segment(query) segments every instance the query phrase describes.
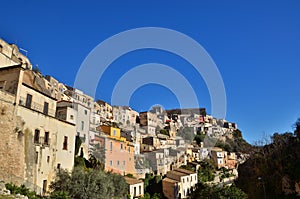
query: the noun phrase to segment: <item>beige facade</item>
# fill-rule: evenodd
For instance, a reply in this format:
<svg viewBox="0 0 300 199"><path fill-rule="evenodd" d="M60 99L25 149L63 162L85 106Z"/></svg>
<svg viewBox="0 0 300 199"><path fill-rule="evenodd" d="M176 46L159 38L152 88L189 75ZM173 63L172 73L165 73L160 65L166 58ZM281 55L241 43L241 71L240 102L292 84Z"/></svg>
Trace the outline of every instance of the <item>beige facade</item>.
<svg viewBox="0 0 300 199"><path fill-rule="evenodd" d="M177 169L173 171L169 171L166 176L167 177L163 179L163 192L165 196L169 199L178 198L188 198L191 193L194 189L198 181L197 177L197 173L189 171L190 170L181 169Z"/></svg>
<svg viewBox="0 0 300 199"><path fill-rule="evenodd" d="M135 179L136 178L130 178L125 176L126 183L128 184L129 188L129 192L128 194L130 195L130 199L139 198L137 197L142 197L144 194L144 185L143 181Z"/></svg>
<svg viewBox="0 0 300 199"><path fill-rule="evenodd" d="M221 168L225 166L225 152L221 150L223 149L217 147L213 147L211 150L210 156L211 154L211 160L212 158L215 167L220 168Z"/></svg>
<svg viewBox="0 0 300 199"><path fill-rule="evenodd" d="M101 100L97 100L97 102L100 106L100 116L106 121L113 121L114 117L113 119L113 109L111 105L106 102Z"/></svg>
<svg viewBox="0 0 300 199"><path fill-rule="evenodd" d="M72 98L64 93L67 89L67 87L62 83L61 83L53 77L48 75L46 75L44 81L45 79L45 86L50 92L52 97L58 100L59 101L72 101Z"/></svg>
<svg viewBox="0 0 300 199"><path fill-rule="evenodd" d="M11 137L2 137L7 140L1 140L9 146L14 146L15 142L19 144L15 151L9 147L4 149L6 156L2 157L4 161L9 162L11 166L0 164L0 170L5 172L0 172L0 178L6 180L19 184L24 183L32 189L39 193L44 194L48 193L49 185L54 178L57 168L63 168L69 170L73 169L74 159L75 137L75 125L55 118L56 100L52 98L47 89L43 85L43 78L38 74L30 70L24 69L20 66L5 67L0 69L0 81L6 82L5 86L1 89L3 93L9 93L10 98L13 103L11 102L6 105L8 110L13 110L9 114L2 122L7 125L10 121L9 117L15 118L16 122L12 123L13 129ZM10 178L4 174L12 172L11 170L18 161L20 167L12 173ZM0 133L1 137L6 133L3 128ZM13 140L8 140L14 137L18 139ZM18 155L21 158L10 158L15 157ZM8 100L2 99L3 103ZM7 126L7 129L12 128ZM14 174L17 174L15 179Z"/></svg>
<svg viewBox="0 0 300 199"><path fill-rule="evenodd" d="M113 113L114 121L122 126L127 127L134 126L136 123L136 118L137 118L139 114L128 106L113 106Z"/></svg>
<svg viewBox="0 0 300 199"><path fill-rule="evenodd" d="M32 65L27 57L23 55L23 54L19 52L19 48L15 45L6 43L5 41L0 38L0 68L3 67L11 66L16 65L21 65L23 68L28 69L32 69Z"/></svg>
<svg viewBox="0 0 300 199"><path fill-rule="evenodd" d="M158 119L156 114L151 112L141 112L139 115L140 121L140 125L145 129L148 134L150 134L154 135L156 132L155 133L156 129L156 128L158 125Z"/></svg>

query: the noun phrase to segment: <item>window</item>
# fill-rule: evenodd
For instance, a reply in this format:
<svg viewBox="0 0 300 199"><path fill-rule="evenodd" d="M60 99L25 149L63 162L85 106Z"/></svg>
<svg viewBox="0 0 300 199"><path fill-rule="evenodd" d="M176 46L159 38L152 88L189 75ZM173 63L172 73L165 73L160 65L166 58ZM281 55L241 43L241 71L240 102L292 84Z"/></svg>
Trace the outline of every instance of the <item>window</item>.
<svg viewBox="0 0 300 199"><path fill-rule="evenodd" d="M142 190L141 192L142 186L140 184L139 189L139 193L141 196Z"/></svg>
<svg viewBox="0 0 300 199"><path fill-rule="evenodd" d="M70 115L70 119L73 120L74 116L72 115Z"/></svg>
<svg viewBox="0 0 300 199"><path fill-rule="evenodd" d="M85 115L87 115L87 110L84 110Z"/></svg>
<svg viewBox="0 0 300 199"><path fill-rule="evenodd" d="M123 161L123 165L125 166L125 161Z"/></svg>
<svg viewBox="0 0 300 199"><path fill-rule="evenodd" d="M184 177L183 179L183 183L185 183Z"/></svg>
<svg viewBox="0 0 300 199"><path fill-rule="evenodd" d="M45 195L47 190L47 180L43 180L43 195Z"/></svg>
<svg viewBox="0 0 300 199"><path fill-rule="evenodd" d="M49 145L49 132L45 132L44 143L45 145Z"/></svg>
<svg viewBox="0 0 300 199"><path fill-rule="evenodd" d="M34 138L34 142L35 144L39 144L40 131L37 129L35 131Z"/></svg>
<svg viewBox="0 0 300 199"><path fill-rule="evenodd" d="M61 164L59 162L57 165L57 169L60 169L61 168Z"/></svg>
<svg viewBox="0 0 300 199"><path fill-rule="evenodd" d="M120 161L118 159L117 164L118 167L120 165Z"/></svg>
<svg viewBox="0 0 300 199"><path fill-rule="evenodd" d="M68 144L68 137L66 136L64 136L63 149L63 150L67 150Z"/></svg>
<svg viewBox="0 0 300 199"><path fill-rule="evenodd" d="M47 156L47 163L51 162L50 161L50 156Z"/></svg>
<svg viewBox="0 0 300 199"><path fill-rule="evenodd" d="M120 147L121 150L123 150L123 144L121 144Z"/></svg>
<svg viewBox="0 0 300 199"><path fill-rule="evenodd" d="M49 115L48 114L49 103L48 102L44 102L44 107L43 112L45 115Z"/></svg>
<svg viewBox="0 0 300 199"><path fill-rule="evenodd" d="M113 163L111 159L110 161L110 165L111 167Z"/></svg>
<svg viewBox="0 0 300 199"><path fill-rule="evenodd" d="M36 150L35 157L35 164L38 164L38 152Z"/></svg>
<svg viewBox="0 0 300 199"><path fill-rule="evenodd" d="M116 130L113 130L113 136L116 136Z"/></svg>
<svg viewBox="0 0 300 199"><path fill-rule="evenodd" d="M110 143L110 151L112 151L112 145L113 145L111 141Z"/></svg>
<svg viewBox="0 0 300 199"><path fill-rule="evenodd" d="M133 195L135 198L136 194L136 187L134 187L134 195Z"/></svg>
<svg viewBox="0 0 300 199"><path fill-rule="evenodd" d="M81 121L81 129L83 132L84 128L84 121Z"/></svg>
<svg viewBox="0 0 300 199"><path fill-rule="evenodd" d="M128 146L128 151L130 154L130 146Z"/></svg>
<svg viewBox="0 0 300 199"><path fill-rule="evenodd" d="M31 108L32 99L32 95L28 94L27 95L26 100L26 104L24 105L28 108Z"/></svg>

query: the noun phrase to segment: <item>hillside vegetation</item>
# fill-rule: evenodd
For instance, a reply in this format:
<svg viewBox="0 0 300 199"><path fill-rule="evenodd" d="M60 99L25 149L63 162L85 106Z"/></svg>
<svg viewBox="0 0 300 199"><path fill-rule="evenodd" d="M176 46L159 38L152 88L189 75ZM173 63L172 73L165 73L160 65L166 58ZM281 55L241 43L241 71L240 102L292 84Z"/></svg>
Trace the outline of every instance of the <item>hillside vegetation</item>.
<svg viewBox="0 0 300 199"><path fill-rule="evenodd" d="M298 119L295 126L295 133L288 133L280 134L276 133L271 137L272 141L271 143L262 147L257 147L254 152L244 164L240 165L238 170L239 174L237 185L239 187L247 193L249 198L299 198L300 194L300 120Z"/></svg>

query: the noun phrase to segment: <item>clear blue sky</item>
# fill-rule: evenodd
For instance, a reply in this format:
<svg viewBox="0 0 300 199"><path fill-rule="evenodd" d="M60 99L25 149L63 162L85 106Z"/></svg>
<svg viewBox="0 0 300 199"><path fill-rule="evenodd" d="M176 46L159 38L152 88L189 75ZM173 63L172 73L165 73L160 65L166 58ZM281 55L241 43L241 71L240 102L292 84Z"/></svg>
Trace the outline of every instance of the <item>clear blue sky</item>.
<svg viewBox="0 0 300 199"><path fill-rule="evenodd" d="M43 74L50 74L66 84L73 85L76 73L82 62L89 52L102 41L115 34L128 29L151 26L169 28L179 31L191 37L200 43L212 57L219 69L225 85L227 97L227 119L238 123L239 128L243 131L244 137L250 142L260 139L264 133L269 134L276 132L292 131L292 125L300 114L300 87L299 83L300 65L300 1L295 0L283 1L207 1L112 1L108 2L92 1L61 1L3 0L1 4L0 36L10 43L15 43L20 47L28 50L28 55L34 65L38 65ZM207 88L201 77L197 76L191 67L181 59L169 53L155 50L141 50L121 57L109 67L99 85L97 97L109 101L113 87L122 74L134 66L145 63L154 62L166 64L175 68L184 65L185 69L180 71L191 83L197 93L201 106L206 107L210 113L210 100ZM178 107L178 102L174 94L164 87L156 85L148 85L137 90L131 98L130 105L138 111L147 110L152 104L161 104L166 108Z"/></svg>

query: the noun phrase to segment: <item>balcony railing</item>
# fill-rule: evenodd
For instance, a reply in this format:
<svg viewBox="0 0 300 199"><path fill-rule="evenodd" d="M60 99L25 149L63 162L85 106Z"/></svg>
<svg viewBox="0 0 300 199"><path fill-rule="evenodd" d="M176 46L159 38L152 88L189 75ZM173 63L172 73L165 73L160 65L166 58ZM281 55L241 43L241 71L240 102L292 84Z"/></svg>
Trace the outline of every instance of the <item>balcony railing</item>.
<svg viewBox="0 0 300 199"><path fill-rule="evenodd" d="M34 144L39 145L45 146L49 146L51 142L51 139L50 138L46 139L45 138L45 137L39 137L38 139L34 139Z"/></svg>
<svg viewBox="0 0 300 199"><path fill-rule="evenodd" d="M19 104L20 105L22 106L30 109L44 114L47 115L54 117L55 117L55 112L57 112L53 109L47 108L49 109L44 110L44 105L36 102L26 103L26 98L22 97L20 97Z"/></svg>

